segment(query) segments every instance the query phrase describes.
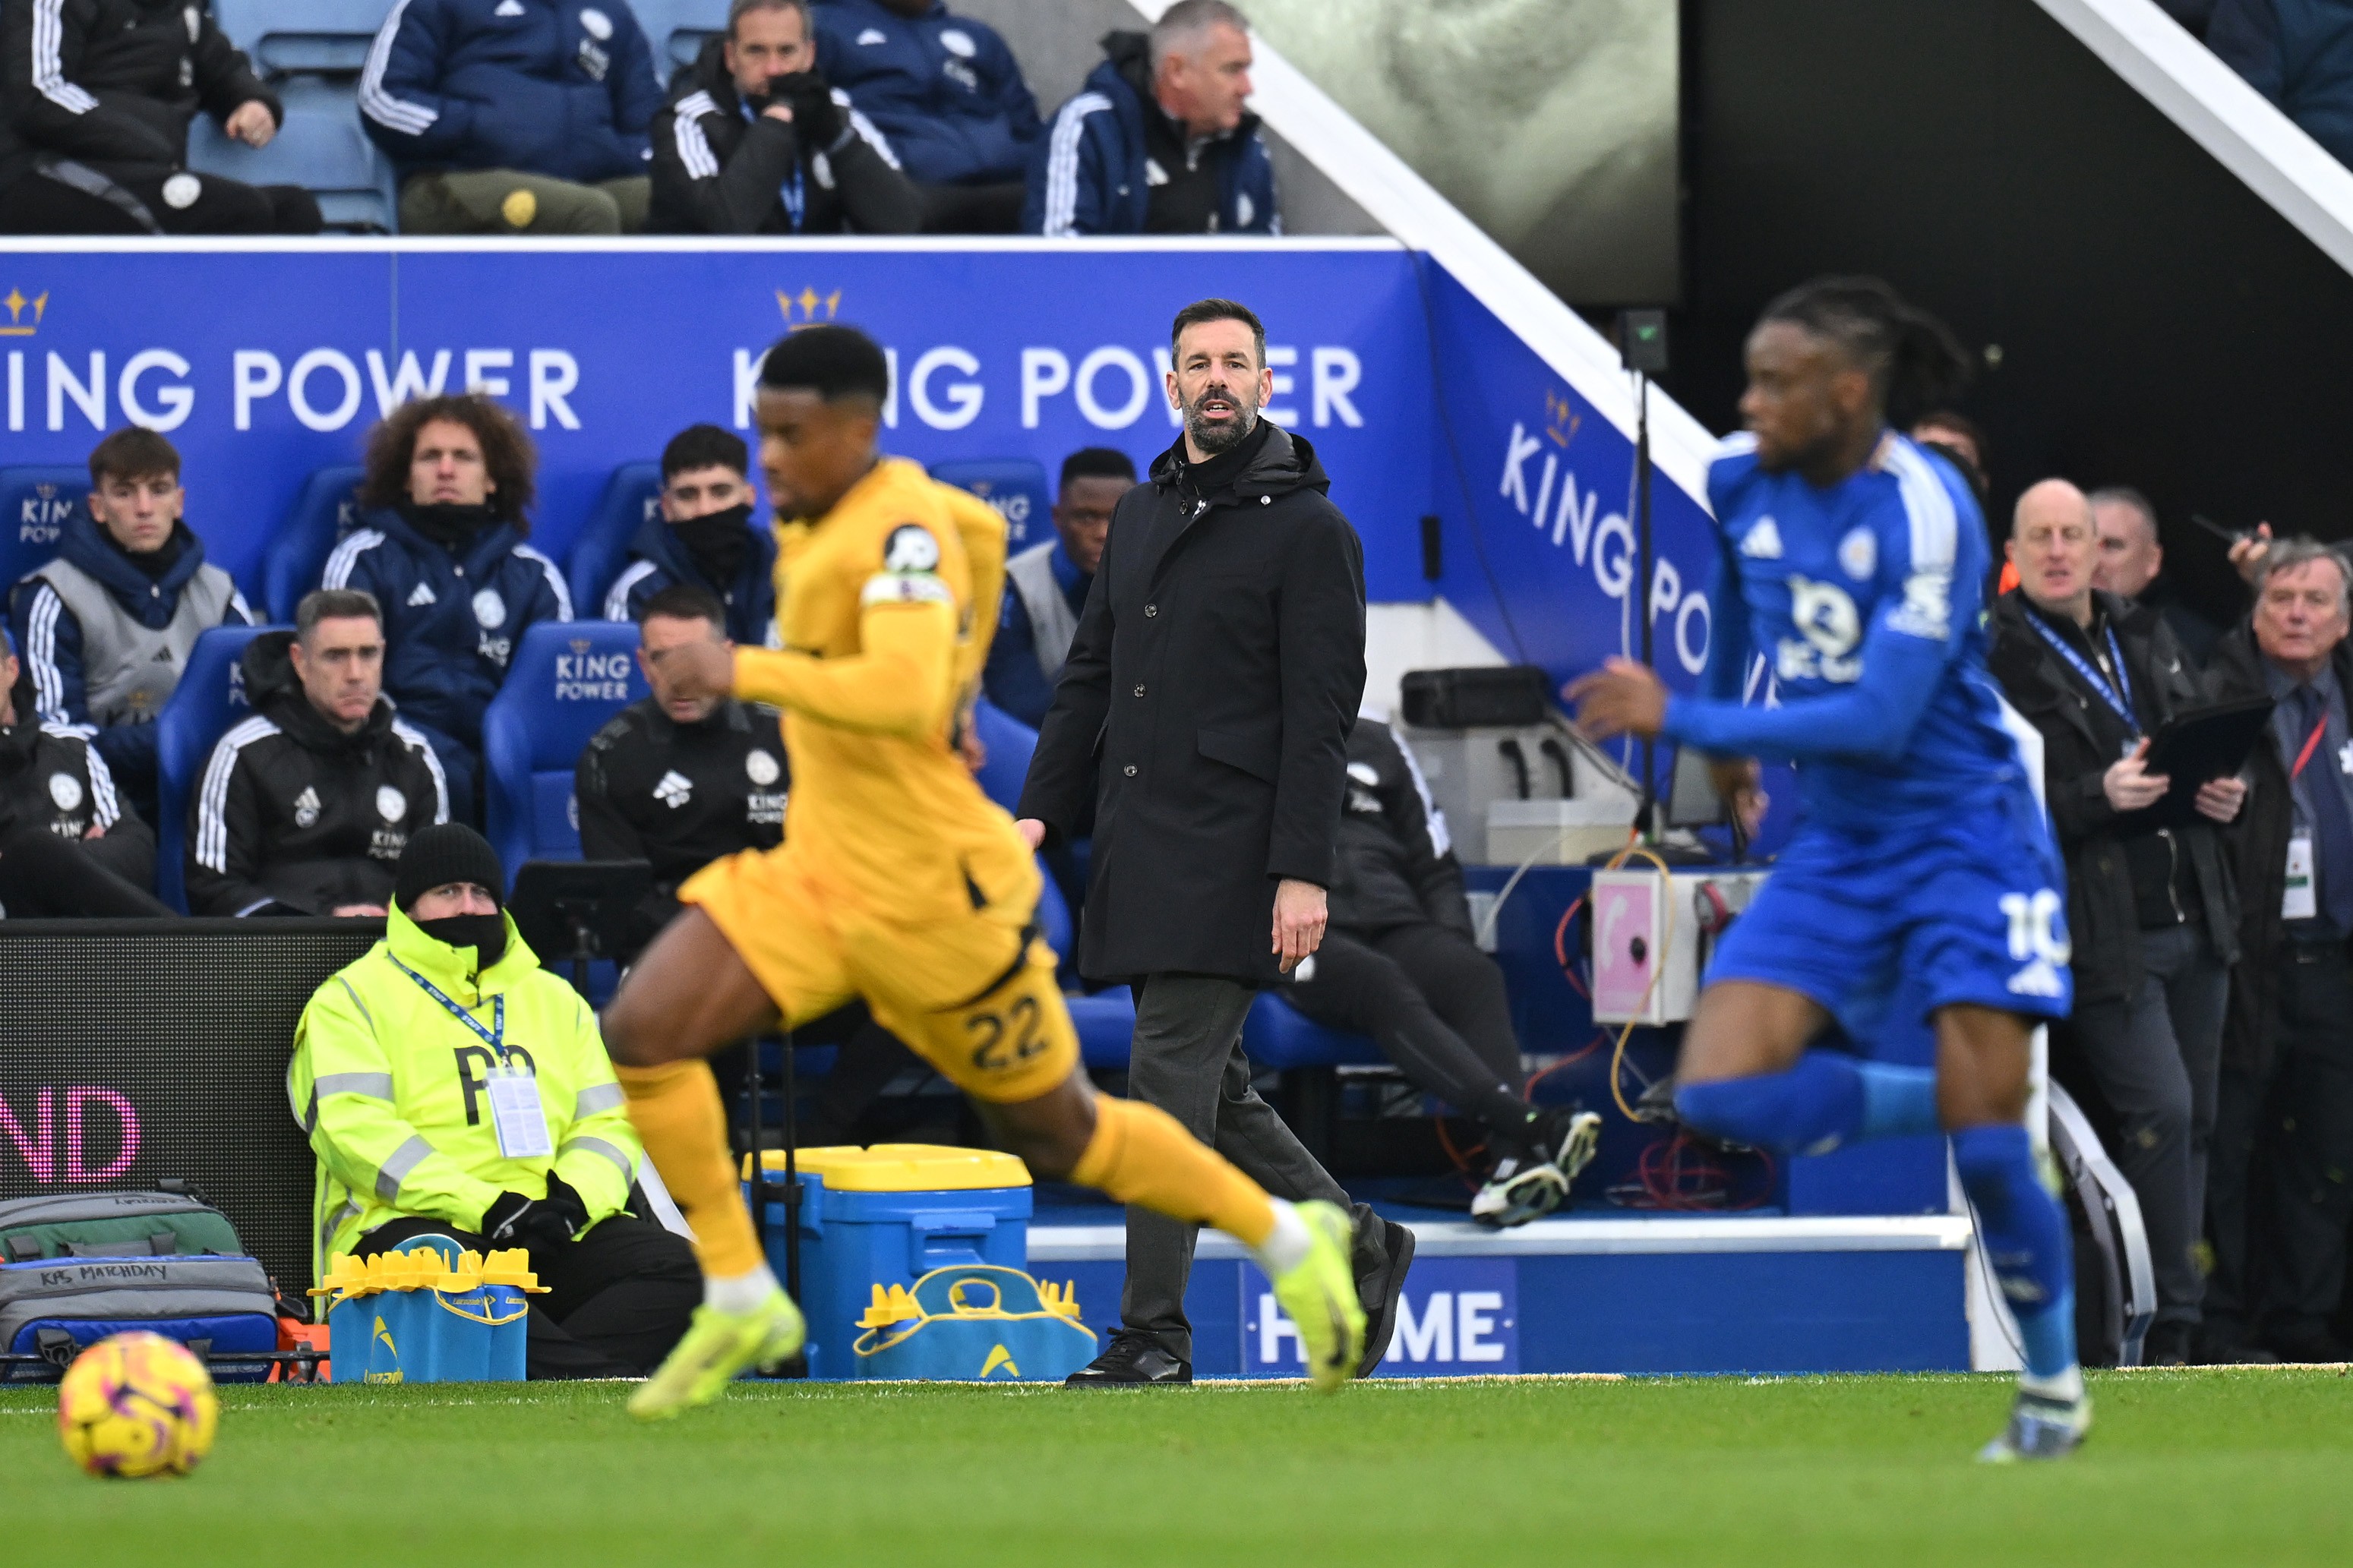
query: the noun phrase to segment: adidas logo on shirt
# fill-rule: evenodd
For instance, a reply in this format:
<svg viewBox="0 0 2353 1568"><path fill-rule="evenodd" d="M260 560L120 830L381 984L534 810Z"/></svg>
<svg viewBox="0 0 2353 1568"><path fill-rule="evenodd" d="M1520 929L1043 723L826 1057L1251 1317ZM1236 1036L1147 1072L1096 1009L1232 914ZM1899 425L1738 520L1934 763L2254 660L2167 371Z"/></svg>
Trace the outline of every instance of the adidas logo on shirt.
<svg viewBox="0 0 2353 1568"><path fill-rule="evenodd" d="M1753 559L1780 559L1784 553L1782 542L1774 518L1767 516L1761 519L1748 532L1740 544L1740 553Z"/></svg>
<svg viewBox="0 0 2353 1568"><path fill-rule="evenodd" d="M2064 994L2063 983L2054 966L2046 960L2037 957L2007 981L2007 989L2012 994L2055 999Z"/></svg>
<svg viewBox="0 0 2353 1568"><path fill-rule="evenodd" d="M314 788L306 787L294 802L294 820L299 829L308 829L315 826L322 813L322 803Z"/></svg>
<svg viewBox="0 0 2353 1568"><path fill-rule="evenodd" d="M437 602L437 598L428 584L420 582L412 592L406 602L408 606L414 607L429 605Z"/></svg>
<svg viewBox="0 0 2353 1568"><path fill-rule="evenodd" d="M502 2L493 12L494 16L504 18L521 17L524 15L524 10L519 0L502 0Z"/></svg>
<svg viewBox="0 0 2353 1568"><path fill-rule="evenodd" d="M869 27L860 33L855 41L858 46L864 47L880 46L888 43L887 36L879 29Z"/></svg>
<svg viewBox="0 0 2353 1568"><path fill-rule="evenodd" d="M691 782L675 770L667 771L652 790L653 795L673 809L679 809L690 803L692 791Z"/></svg>

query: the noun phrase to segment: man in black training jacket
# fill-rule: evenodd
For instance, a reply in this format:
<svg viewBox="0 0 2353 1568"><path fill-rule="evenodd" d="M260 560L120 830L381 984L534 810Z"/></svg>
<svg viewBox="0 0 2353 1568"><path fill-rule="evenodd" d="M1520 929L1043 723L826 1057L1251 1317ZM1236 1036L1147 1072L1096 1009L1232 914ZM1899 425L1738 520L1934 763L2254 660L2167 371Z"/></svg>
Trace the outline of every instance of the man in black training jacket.
<svg viewBox="0 0 2353 1568"><path fill-rule="evenodd" d="M722 235L907 234L921 227L923 203L881 134L814 68L815 52L806 0L733 0L727 34L706 44L694 65L673 78L670 102L652 121L652 226L658 231Z"/></svg>
<svg viewBox="0 0 2353 1568"><path fill-rule="evenodd" d="M252 715L233 726L217 742L190 804L185 879L192 914L211 916L283 915L385 916L391 901L397 864L412 835L448 817L448 789L440 764L425 736L401 721L381 691L385 647L380 611L371 594L345 589L312 591L298 604L296 632L265 632L249 642L240 661Z"/></svg>
<svg viewBox="0 0 2353 1568"><path fill-rule="evenodd" d="M1093 832L1090 888L1081 922L1079 969L1093 980L1131 982L1138 994L1129 1092L1167 1111L1280 1197L1349 1204L1345 1194L1253 1089L1240 1031L1260 985L1277 984L1322 942L1346 781L1346 743L1365 682L1362 551L1309 444L1259 416L1272 389L1259 319L1235 301L1208 299L1175 317L1167 393L1186 431L1116 508L1103 555L1032 761L1017 815L1033 847ZM1189 1382L1191 1330L1182 1306L1197 1229L1131 1206L1122 1330L1076 1384ZM1358 1206L1354 1263L1368 1317L1363 1373L1384 1354L1413 1245L1410 1232Z"/></svg>
<svg viewBox="0 0 2353 1568"><path fill-rule="evenodd" d="M104 761L75 727L40 718L33 706L31 685L5 630L0 630L0 918L165 917L174 912L146 890L153 873L155 841L152 830L121 803Z"/></svg>

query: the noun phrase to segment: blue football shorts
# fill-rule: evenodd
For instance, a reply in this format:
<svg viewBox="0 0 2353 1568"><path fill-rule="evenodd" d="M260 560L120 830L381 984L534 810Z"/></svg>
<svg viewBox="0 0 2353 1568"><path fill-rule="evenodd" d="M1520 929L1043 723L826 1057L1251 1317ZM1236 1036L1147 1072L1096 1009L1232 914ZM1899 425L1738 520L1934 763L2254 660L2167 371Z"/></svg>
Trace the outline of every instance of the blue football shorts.
<svg viewBox="0 0 2353 1568"><path fill-rule="evenodd" d="M2022 782L1980 792L1932 816L1878 823L1808 821L1793 836L1750 908L1724 933L1704 981L1745 980L1796 991L1818 1002L1852 1033L1866 1027L1894 995L1917 1002L1923 1017L1948 1005L1976 1004L2046 1020L2066 1017L2072 1000L2063 868L2041 808Z"/></svg>

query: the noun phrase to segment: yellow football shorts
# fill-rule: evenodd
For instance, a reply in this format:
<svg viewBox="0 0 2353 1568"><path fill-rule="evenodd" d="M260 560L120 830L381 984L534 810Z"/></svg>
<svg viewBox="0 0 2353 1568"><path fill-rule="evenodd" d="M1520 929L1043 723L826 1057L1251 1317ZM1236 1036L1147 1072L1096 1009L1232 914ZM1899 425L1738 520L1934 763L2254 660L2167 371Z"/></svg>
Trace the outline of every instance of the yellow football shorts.
<svg viewBox="0 0 2353 1568"><path fill-rule="evenodd" d="M1055 975L1055 953L1030 928L1032 910L1008 902L943 918L901 921L859 911L827 895L786 848L747 851L713 862L681 887L680 900L703 909L778 1007L788 1026L809 1022L862 996L876 1019L966 1094L987 1102L1018 1102L1048 1093L1078 1068L1080 1047Z"/></svg>

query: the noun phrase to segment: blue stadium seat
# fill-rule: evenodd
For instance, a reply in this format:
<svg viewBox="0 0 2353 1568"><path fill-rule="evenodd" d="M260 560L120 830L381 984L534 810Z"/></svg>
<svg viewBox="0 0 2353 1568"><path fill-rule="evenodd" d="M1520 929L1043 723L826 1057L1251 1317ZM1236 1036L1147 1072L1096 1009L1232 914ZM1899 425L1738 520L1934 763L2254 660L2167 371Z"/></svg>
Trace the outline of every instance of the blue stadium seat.
<svg viewBox="0 0 2353 1568"><path fill-rule="evenodd" d="M0 468L0 596L18 581L55 557L64 523L85 502L91 485L86 467L59 465Z"/></svg>
<svg viewBox="0 0 2353 1568"><path fill-rule="evenodd" d="M628 0L649 42L654 71L666 86L676 69L691 66L706 41L725 32L729 0Z"/></svg>
<svg viewBox="0 0 2353 1568"><path fill-rule="evenodd" d="M262 598L270 616L280 622L292 622L299 600L320 584L326 561L337 542L356 524L356 489L364 471L358 466L336 465L313 471L300 489L263 562Z"/></svg>
<svg viewBox="0 0 2353 1568"><path fill-rule="evenodd" d="M189 166L194 170L254 184L301 185L315 195L328 226L340 229L396 233L398 199L394 165L364 132L358 119L356 85L300 77L280 85L286 117L276 138L258 150L230 140L209 117L200 116L190 125Z"/></svg>
<svg viewBox="0 0 2353 1568"><path fill-rule="evenodd" d="M573 767L590 737L621 709L649 694L636 662L637 633L629 626L596 622L543 622L526 630L501 690L486 710L482 730L488 833L510 879L528 859L577 859L580 854Z"/></svg>
<svg viewBox="0 0 2353 1568"><path fill-rule="evenodd" d="M157 717L160 822L154 824L158 842L156 891L164 901L184 913L187 908L184 879L186 817L190 797L219 737L248 710L240 661L248 644L265 631L291 629L284 626L223 626L202 633L192 647L179 682Z"/></svg>
<svg viewBox="0 0 2353 1568"><path fill-rule="evenodd" d="M1242 1041L1245 1050L1258 1068L1283 1071L1303 1068L1325 1068L1345 1065L1380 1065L1388 1060L1376 1043L1367 1037L1340 1032L1314 1022L1296 1010L1274 990L1260 993L1243 1024Z"/></svg>
<svg viewBox="0 0 2353 1568"><path fill-rule="evenodd" d="M645 521L658 514L661 479L659 462L633 462L616 467L572 547L568 581L575 615L585 618L601 617L606 593L624 567L631 541Z"/></svg>
<svg viewBox="0 0 2353 1568"><path fill-rule="evenodd" d="M364 68L370 43L391 8L392 0L212 0L211 8L216 21L228 39L250 57L258 71L267 79L306 74L357 76Z"/></svg>
<svg viewBox="0 0 2353 1568"><path fill-rule="evenodd" d="M1009 812L1015 810L1038 740L1038 731L1005 712L983 698L976 703L974 723L976 732L986 751L986 762L976 776L987 796Z"/></svg>
<svg viewBox="0 0 2353 1568"><path fill-rule="evenodd" d="M1025 458L944 461L929 467L932 479L969 490L989 503L1006 519L1008 529L1008 551L1017 551L1051 537L1050 494L1047 472L1038 461Z"/></svg>

